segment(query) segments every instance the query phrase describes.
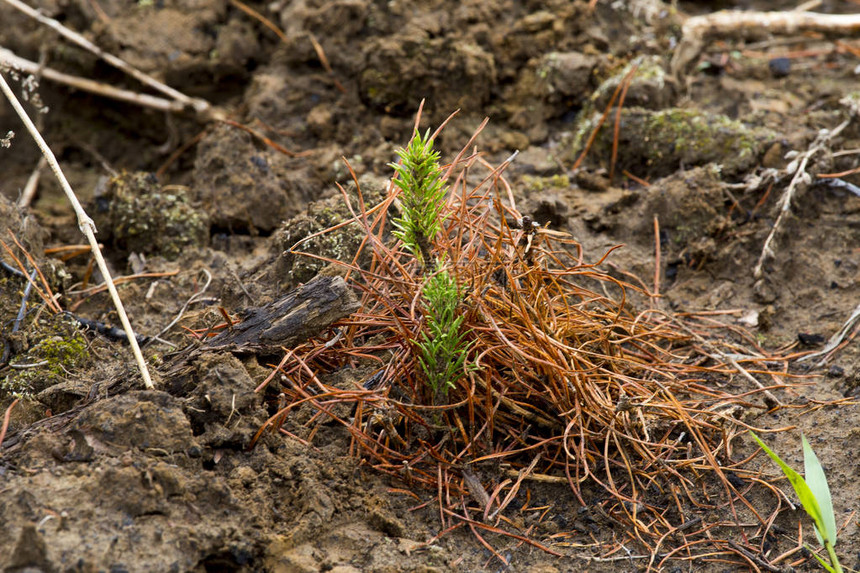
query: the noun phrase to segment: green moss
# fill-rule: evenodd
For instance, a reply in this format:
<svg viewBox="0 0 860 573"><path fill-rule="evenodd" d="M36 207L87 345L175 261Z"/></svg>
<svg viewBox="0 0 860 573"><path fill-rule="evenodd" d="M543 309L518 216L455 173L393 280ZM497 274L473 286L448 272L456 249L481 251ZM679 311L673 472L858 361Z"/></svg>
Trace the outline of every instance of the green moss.
<svg viewBox="0 0 860 573"><path fill-rule="evenodd" d="M0 390L12 394L31 396L59 382L71 371L85 364L89 357L87 340L78 328L74 320L64 315L57 315L33 325L27 337L36 341L27 351L12 358L10 363L13 367L12 371L0 383ZM39 365L34 367L14 368L16 366Z"/></svg>
<svg viewBox="0 0 860 573"><path fill-rule="evenodd" d="M209 220L204 212L190 205L185 190L177 186L161 187L150 173L124 173L110 180L106 193L97 201L95 217L98 228L110 237L115 247L131 252L162 255L169 260L176 259L185 248L205 245L208 240Z"/></svg>
<svg viewBox="0 0 860 573"><path fill-rule="evenodd" d="M570 187L570 178L566 175L557 175L547 177L524 175L522 178L522 183L526 191L531 192L540 192L549 189L564 189Z"/></svg>
<svg viewBox="0 0 860 573"><path fill-rule="evenodd" d="M720 114L705 114L695 110L674 108L658 111L653 111L640 108L624 108L621 115L617 169L627 169L640 176L665 176L680 168L715 163L720 165L723 172L732 173L752 167L763 147L774 139L774 133L762 128L752 128ZM607 166L610 159L614 134L611 126L604 125L589 152L589 161ZM589 120L581 122L570 157L577 157L599 119L596 115Z"/></svg>

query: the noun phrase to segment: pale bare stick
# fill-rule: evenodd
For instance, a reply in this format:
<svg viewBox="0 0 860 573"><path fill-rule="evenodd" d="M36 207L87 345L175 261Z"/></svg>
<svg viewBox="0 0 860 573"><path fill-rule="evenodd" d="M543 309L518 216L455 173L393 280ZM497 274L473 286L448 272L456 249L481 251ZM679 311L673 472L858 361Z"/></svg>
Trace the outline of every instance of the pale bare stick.
<svg viewBox="0 0 860 573"><path fill-rule="evenodd" d="M55 19L47 17L19 0L0 0L55 31L63 37L97 56L113 66L130 75L142 83L166 95L194 111L206 121L214 114L219 117L222 112L212 107L210 103L200 98L192 98L170 87L128 64L119 58L104 51L80 34L69 29Z"/></svg>
<svg viewBox="0 0 860 573"><path fill-rule="evenodd" d="M820 367L826 362L829 357L827 355L839 346L857 322L860 321L860 304L853 311L851 315L838 332L834 334L822 350L798 359L797 362L801 362L822 356L826 356L821 360L814 366Z"/></svg>
<svg viewBox="0 0 860 573"><path fill-rule="evenodd" d="M29 206L32 200L35 195L42 172L47 164L46 160L43 155L39 160L37 164L30 176L16 204L19 209L23 209Z"/></svg>
<svg viewBox="0 0 860 573"><path fill-rule="evenodd" d="M62 73L51 68L43 67L37 63L20 57L6 49L0 48L0 66L7 65L24 73L38 75L42 78L56 82L70 87L112 99L132 103L140 106L167 112L178 113L185 112L188 107L181 102L118 88L89 79Z"/></svg>
<svg viewBox="0 0 860 573"><path fill-rule="evenodd" d="M688 18L682 27L682 39L675 51L671 64L671 69L674 76L679 79L686 71L688 67L699 55L709 40L714 38L762 31L773 34L791 34L810 31L833 35L848 35L860 33L860 14L823 14L811 12L789 11L785 12L725 11Z"/></svg>
<svg viewBox="0 0 860 573"><path fill-rule="evenodd" d="M822 129L808 149L796 157L786 168L786 174L793 174L792 180L780 200L780 212L766 240L753 273L754 279L760 279L763 274L763 265L770 258L775 255L771 244L784 219L790 211L792 199L799 187L807 187L813 180L813 176L807 171L808 162L819 152L828 152L830 148L830 141L843 130L850 122L849 118L832 130Z"/></svg>
<svg viewBox="0 0 860 573"><path fill-rule="evenodd" d="M131 346L146 388L154 388L146 363L138 345L136 337L98 245L95 235L96 228L94 223L84 210L61 169L53 153L20 103L2 73L0 73L0 88L37 144L61 185L77 216L79 228L86 237L96 260L98 267L104 278L118 314Z"/></svg>

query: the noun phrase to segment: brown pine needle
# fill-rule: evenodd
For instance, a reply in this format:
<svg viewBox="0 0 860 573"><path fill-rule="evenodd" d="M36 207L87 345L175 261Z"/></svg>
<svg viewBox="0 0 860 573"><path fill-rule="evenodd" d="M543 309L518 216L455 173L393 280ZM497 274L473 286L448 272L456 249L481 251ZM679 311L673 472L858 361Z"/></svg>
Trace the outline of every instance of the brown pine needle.
<svg viewBox="0 0 860 573"><path fill-rule="evenodd" d="M311 342L287 353L260 390L278 373L290 378L283 415L305 408L314 428L328 418L346 427L352 436L352 450L368 465L413 487L435 492L442 532L467 525L481 544L485 531L504 535L554 554L554 550L510 529L525 480L568 484L573 498L584 504L595 488L603 491L606 520L628 527L630 538L656 556L708 543L713 522L706 519L694 526L665 513L659 490L676 487L679 508L723 505L731 515L738 503L751 510L743 495L729 484L726 472L743 473L743 462L731 461L732 441L750 426L732 415L789 385L784 382L763 385L755 376L783 377L764 363L786 359L775 355L734 361L742 336L716 338L717 318L706 313L675 317L657 309L634 311L629 295L652 300L660 294L660 226L655 217L655 277L651 286L631 276L629 283L603 269L616 245L589 264L582 247L569 235L534 226L504 202L511 193L502 171L471 153L471 139L444 173L454 180L446 203L445 224L434 245L463 290L455 311L462 320L467 363L477 368L453 381L445 400L438 403L426 387L416 343L426 337L430 309L421 294L427 281L411 254L384 233L393 193L376 206L366 205L359 186L357 206L343 190L353 222L364 228L365 239L347 267L350 282L363 295L361 312L337 325L343 336ZM323 373L349 365L369 373L351 387L332 384ZM514 466L493 486L467 469L490 463ZM748 374L735 382L747 385L734 393L714 388L711 380L739 370ZM347 420L333 408L346 404L354 415ZM470 519L477 512L494 521L495 526ZM468 169L470 185L455 171ZM748 512L761 524L771 518ZM619 88L604 115L604 120L623 87ZM371 262L359 267L361 253Z"/></svg>
<svg viewBox="0 0 860 573"><path fill-rule="evenodd" d="M34 266L40 279L40 280L47 290L43 290L34 282L30 280L30 274L20 260L11 249L4 241L0 240L0 244L13 259L20 270L28 279L37 293L53 312L58 313L63 311L57 303L46 281L44 276L35 264ZM16 243L28 257L28 260L32 260L28 253L24 251L17 239L12 235Z"/></svg>
<svg viewBox="0 0 860 573"><path fill-rule="evenodd" d="M266 145L290 157L304 157L314 153L311 151L294 152L273 141L264 135L250 127L229 119L222 119L221 122L225 124L242 130L248 133Z"/></svg>
<svg viewBox="0 0 860 573"><path fill-rule="evenodd" d="M0 449L2 449L2 444L5 438L6 434L9 424L11 416L11 412L20 399L16 398L7 408L5 412L3 420L2 427L0 427Z"/></svg>

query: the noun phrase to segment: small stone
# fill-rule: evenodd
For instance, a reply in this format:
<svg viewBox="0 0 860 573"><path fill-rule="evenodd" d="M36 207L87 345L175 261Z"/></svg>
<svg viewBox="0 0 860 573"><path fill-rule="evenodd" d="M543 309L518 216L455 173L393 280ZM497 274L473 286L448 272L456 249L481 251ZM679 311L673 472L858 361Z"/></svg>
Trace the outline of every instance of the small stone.
<svg viewBox="0 0 860 573"><path fill-rule="evenodd" d="M844 376L845 372L843 368L837 365L831 365L827 372L827 376L831 378L839 378Z"/></svg>
<svg viewBox="0 0 860 573"><path fill-rule="evenodd" d="M770 59L768 66L773 77L778 78L783 78L789 76L791 69L791 61L789 58L781 57Z"/></svg>
<svg viewBox="0 0 860 573"><path fill-rule="evenodd" d="M799 332L797 336L799 341L801 345L806 346L817 346L822 344L825 342L825 338L823 335L816 333L807 333Z"/></svg>
<svg viewBox="0 0 860 573"><path fill-rule="evenodd" d="M583 170L577 172L574 177L574 181L584 190L594 192L605 192L609 187L611 183L606 176Z"/></svg>

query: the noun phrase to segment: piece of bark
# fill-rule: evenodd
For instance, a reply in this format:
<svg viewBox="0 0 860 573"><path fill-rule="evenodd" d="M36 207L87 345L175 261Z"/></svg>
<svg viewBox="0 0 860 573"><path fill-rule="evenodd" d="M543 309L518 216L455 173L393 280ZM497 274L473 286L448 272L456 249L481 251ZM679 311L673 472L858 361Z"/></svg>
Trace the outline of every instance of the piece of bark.
<svg viewBox="0 0 860 573"><path fill-rule="evenodd" d="M270 354L280 353L284 347L290 348L320 333L336 321L347 316L357 310L359 306L352 291L348 288L342 277L330 277L320 276L295 289L279 299L262 307L245 310L240 323L207 341L202 350L226 350L239 353Z"/></svg>
<svg viewBox="0 0 860 573"><path fill-rule="evenodd" d="M273 355L283 352L282 347L291 348L319 334L339 319L346 317L358 309L359 303L341 276L331 277L318 277L269 304L245 311L243 321L201 345L191 345L167 357L165 365L159 369L159 377L163 380L164 390L175 396L185 397L195 388L195 360L204 351L227 351L239 353ZM17 452L28 437L41 431L58 432L63 430L83 409L103 395L113 395L131 390L138 382L126 372L113 377L110 381L93 385L88 395L64 412L39 421L7 436L0 449L4 456Z"/></svg>

